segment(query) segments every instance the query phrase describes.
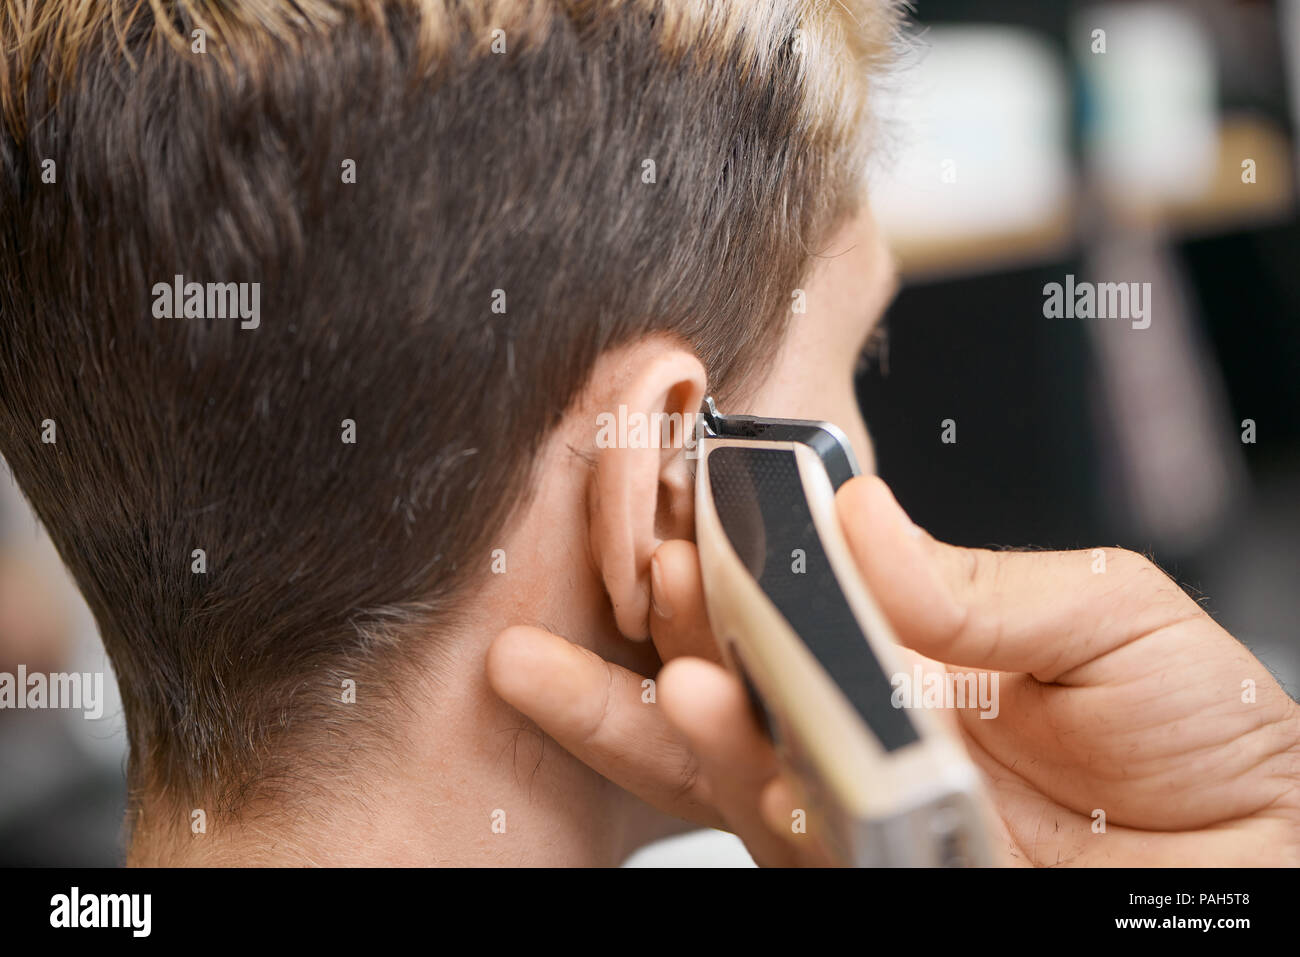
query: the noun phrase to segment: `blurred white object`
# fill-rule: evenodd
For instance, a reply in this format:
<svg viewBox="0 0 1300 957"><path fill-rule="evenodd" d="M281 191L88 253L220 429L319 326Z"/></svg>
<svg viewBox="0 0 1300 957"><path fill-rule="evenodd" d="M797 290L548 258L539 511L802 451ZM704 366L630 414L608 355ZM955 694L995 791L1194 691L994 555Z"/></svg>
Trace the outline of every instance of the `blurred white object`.
<svg viewBox="0 0 1300 957"><path fill-rule="evenodd" d="M1209 189L1218 163L1218 112L1216 71L1212 42L1194 16L1170 3L1101 4L1078 13L1071 32L1085 83L1085 149L1091 170L1101 187L1120 201L1144 205L1196 199ZM1105 52L1094 52L1098 30L1104 31Z"/></svg>
<svg viewBox="0 0 1300 957"><path fill-rule="evenodd" d="M699 830L658 841L639 849L624 863L624 867L752 867L756 866L740 840L731 834L716 830Z"/></svg>
<svg viewBox="0 0 1300 957"><path fill-rule="evenodd" d="M933 239L945 242L1035 229L1062 215L1073 187L1068 147L1069 102L1067 82L1060 56L1047 41L1021 28L981 27L934 27L922 37L919 60L898 80L899 91L884 90L877 106L886 130L894 134L896 149L886 150L871 173L872 208L891 240L903 243Z"/></svg>

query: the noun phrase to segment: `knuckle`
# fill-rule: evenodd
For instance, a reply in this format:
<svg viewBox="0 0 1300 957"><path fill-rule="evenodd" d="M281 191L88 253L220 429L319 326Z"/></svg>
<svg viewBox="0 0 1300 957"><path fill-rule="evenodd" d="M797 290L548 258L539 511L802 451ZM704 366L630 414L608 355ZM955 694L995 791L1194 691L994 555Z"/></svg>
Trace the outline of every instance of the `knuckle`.
<svg viewBox="0 0 1300 957"><path fill-rule="evenodd" d="M702 770L700 762L694 753L688 753L679 773L678 779L672 795L675 802L695 796L701 787L702 777Z"/></svg>
<svg viewBox="0 0 1300 957"><path fill-rule="evenodd" d="M1154 573L1163 574L1149 557L1141 553L1128 549L1122 548L1115 550L1115 561L1127 574L1148 576Z"/></svg>
<svg viewBox="0 0 1300 957"><path fill-rule="evenodd" d="M1117 549L1117 556L1124 582L1130 589L1147 593L1151 604L1173 609L1178 612L1177 621L1206 615L1200 604L1190 595L1162 568L1148 555L1125 549Z"/></svg>
<svg viewBox="0 0 1300 957"><path fill-rule="evenodd" d="M598 736L610 716L615 700L615 678L613 668L601 659L605 676L603 694L599 704L587 710L578 735L578 742L584 746L591 744Z"/></svg>

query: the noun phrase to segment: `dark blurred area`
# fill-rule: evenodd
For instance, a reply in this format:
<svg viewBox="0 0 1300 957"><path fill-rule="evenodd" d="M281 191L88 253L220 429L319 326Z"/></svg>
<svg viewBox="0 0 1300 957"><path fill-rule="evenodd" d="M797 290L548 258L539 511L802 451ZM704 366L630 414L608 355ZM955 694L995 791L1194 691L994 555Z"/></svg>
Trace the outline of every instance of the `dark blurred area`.
<svg viewBox="0 0 1300 957"><path fill-rule="evenodd" d="M1120 546L1149 554L1270 667L1294 697L1300 689L1300 294L1300 223L1296 208L1300 3L1222 2L1089 4L942 0L919 3L920 61L905 87L925 90L900 106L906 152L879 178L872 195L898 251L906 286L889 312L887 348L859 379L859 394L875 439L880 469L914 519L939 537L970 546L1068 548ZM1113 318L1045 318L1045 288L1069 275L1081 282L1151 282L1150 328ZM1022 115L998 119L1008 87L1036 90ZM997 52L999 79L962 70L983 48ZM959 110L946 104L960 75L967 84ZM998 147L979 140L989 125L1005 137ZM941 442L942 421L955 422L956 442ZM986 212L1018 206L1018 216L1001 221ZM1105 52L1096 50L1097 30L1104 30Z"/></svg>
<svg viewBox="0 0 1300 957"><path fill-rule="evenodd" d="M877 446L879 468L913 518L938 537L965 545L1048 548L1124 547L1150 554L1270 667L1294 696L1300 688L1300 230L1295 198L1300 177L1300 0L1074 3L1039 0L917 0L914 50L886 96L880 165L872 174L872 204L899 257L905 287L889 313L887 343L859 379L859 394ZM0 711L0 865L113 865L121 863L125 741L115 688L100 719L88 720L78 711ZM91 617L8 476L0 480L0 670L101 672L113 679ZM1046 317L1047 289L1069 277L1085 283L1151 283L1146 328L1135 318Z"/></svg>

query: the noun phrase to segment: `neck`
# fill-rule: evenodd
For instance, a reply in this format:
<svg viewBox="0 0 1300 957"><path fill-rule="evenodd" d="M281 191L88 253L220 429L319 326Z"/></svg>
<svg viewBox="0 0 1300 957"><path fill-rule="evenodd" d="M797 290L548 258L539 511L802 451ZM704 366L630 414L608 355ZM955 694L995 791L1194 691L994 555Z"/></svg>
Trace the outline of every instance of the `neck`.
<svg viewBox="0 0 1300 957"><path fill-rule="evenodd" d="M657 661L648 645L634 645L619 638L607 597L591 565L585 537L584 467L555 439L549 466L553 477L568 473L570 480L547 482L505 543L509 573L485 575L465 620L474 624L459 634L430 637L428 660L393 714L384 716L393 729L377 747L349 747L341 766L322 773L318 799L294 798L291 805L275 795L230 823L214 822L203 835L185 829L172 838L160 839L142 820L128 862L137 864L434 865L616 865L645 840L681 829L607 781L542 734L535 725L497 697L486 681L484 662L489 644L502 629L517 624L541 624L641 673L652 674ZM185 815L167 814L169 820L186 821Z"/></svg>
<svg viewBox="0 0 1300 957"><path fill-rule="evenodd" d="M329 782L296 795L263 797L231 819L204 812L202 830L150 827L157 803L147 802L136 829L128 863L143 866L614 866L638 844L637 822L642 820L632 799L572 757L492 693L485 680L480 656L475 668L466 657L458 667L440 673L425 702L402 714L410 723L391 739L402 743L379 763L366 753L329 773ZM169 811L164 819L190 824L190 811Z"/></svg>

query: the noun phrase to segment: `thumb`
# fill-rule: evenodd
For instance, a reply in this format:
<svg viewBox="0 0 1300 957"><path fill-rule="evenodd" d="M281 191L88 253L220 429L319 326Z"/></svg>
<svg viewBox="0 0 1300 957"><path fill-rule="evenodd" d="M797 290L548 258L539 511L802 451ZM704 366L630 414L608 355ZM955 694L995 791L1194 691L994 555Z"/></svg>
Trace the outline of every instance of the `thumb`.
<svg viewBox="0 0 1300 957"><path fill-rule="evenodd" d="M952 594L922 530L909 519L885 483L876 476L860 476L845 484L835 496L840 520L856 562L875 599L896 630L900 641L923 655L946 660L936 651L948 651L948 637L961 628L966 614Z"/></svg>
<svg viewBox="0 0 1300 957"><path fill-rule="evenodd" d="M964 667L1031 673L1041 681L1056 681L1074 669L1163 626L1205 613L1170 579L1145 557L1120 549L1105 549L1099 564L1094 551L1024 552L961 548L936 541L909 520L885 484L873 475L846 482L837 495L837 507L849 543L863 576L903 644L931 658Z"/></svg>

